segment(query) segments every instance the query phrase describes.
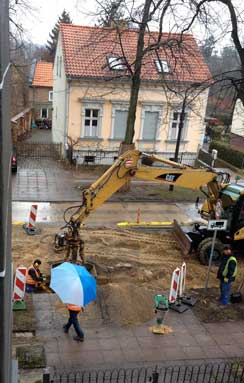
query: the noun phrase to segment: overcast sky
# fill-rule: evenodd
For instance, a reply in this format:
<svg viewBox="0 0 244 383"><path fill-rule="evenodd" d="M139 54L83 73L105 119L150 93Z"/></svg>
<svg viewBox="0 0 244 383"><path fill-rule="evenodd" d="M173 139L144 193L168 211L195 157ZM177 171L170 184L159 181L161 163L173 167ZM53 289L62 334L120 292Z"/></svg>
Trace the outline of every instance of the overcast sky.
<svg viewBox="0 0 244 383"><path fill-rule="evenodd" d="M30 3L33 8L33 10L28 16L25 12L25 17L23 20L23 15L18 15L21 17L21 21L29 39L34 43L41 44L45 44L51 31L64 9L69 13L74 24L87 25L94 25L94 17L92 17L92 13L95 9L94 0L30 0Z"/></svg>
<svg viewBox="0 0 244 383"><path fill-rule="evenodd" d="M64 9L69 13L74 24L85 25L94 25L95 21L95 17L94 15L96 7L96 0L28 0L34 10L28 14L25 12L22 16L19 12L19 20L23 25L26 32L24 36L28 36L28 39L34 43L46 45L49 34L57 21L59 17ZM198 42L205 38L203 31L199 28L195 27L193 33ZM225 18L228 14L226 7L225 6L219 14L223 23ZM243 9L243 0L233 0L236 6L238 4L238 9ZM222 45L230 44L230 37L225 37L225 41L219 42Z"/></svg>

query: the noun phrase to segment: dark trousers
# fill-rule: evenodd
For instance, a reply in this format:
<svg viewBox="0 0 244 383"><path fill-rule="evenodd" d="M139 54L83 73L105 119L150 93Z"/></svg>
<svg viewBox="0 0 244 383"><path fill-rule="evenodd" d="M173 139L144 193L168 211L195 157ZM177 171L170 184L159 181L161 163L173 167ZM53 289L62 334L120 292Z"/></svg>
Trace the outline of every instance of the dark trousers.
<svg viewBox="0 0 244 383"><path fill-rule="evenodd" d="M226 305L229 303L230 294L231 286L231 282L224 282L222 279L220 282L220 300L221 304Z"/></svg>
<svg viewBox="0 0 244 383"><path fill-rule="evenodd" d="M35 286L34 285L30 285L26 284L26 293L34 293L35 291Z"/></svg>
<svg viewBox="0 0 244 383"><path fill-rule="evenodd" d="M77 317L79 313L79 311L75 311L69 310L69 319L65 327L68 331L72 324L73 325L76 332L77 336L82 337L84 337L84 334L81 328L80 327Z"/></svg>

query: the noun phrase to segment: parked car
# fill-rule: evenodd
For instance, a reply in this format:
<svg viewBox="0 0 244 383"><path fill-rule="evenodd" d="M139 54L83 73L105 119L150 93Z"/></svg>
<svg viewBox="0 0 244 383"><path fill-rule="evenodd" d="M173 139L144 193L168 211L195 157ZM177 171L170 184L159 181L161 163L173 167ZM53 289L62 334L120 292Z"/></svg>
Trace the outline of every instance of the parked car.
<svg viewBox="0 0 244 383"><path fill-rule="evenodd" d="M12 173L16 173L17 171L17 153L15 148L14 147L12 151L11 162L11 167Z"/></svg>

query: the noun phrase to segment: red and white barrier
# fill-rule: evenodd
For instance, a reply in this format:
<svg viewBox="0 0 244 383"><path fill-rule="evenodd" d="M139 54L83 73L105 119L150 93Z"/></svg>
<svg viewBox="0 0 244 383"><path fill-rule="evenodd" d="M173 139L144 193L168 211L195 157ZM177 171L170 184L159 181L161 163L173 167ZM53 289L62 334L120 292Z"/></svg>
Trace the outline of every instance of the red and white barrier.
<svg viewBox="0 0 244 383"><path fill-rule="evenodd" d="M30 210L29 221L27 228L31 230L31 229L35 228L35 225L37 214L38 205L32 205Z"/></svg>
<svg viewBox="0 0 244 383"><path fill-rule="evenodd" d="M14 283L13 300L15 301L19 301L24 299L26 282L27 268L23 266L19 266L16 270Z"/></svg>
<svg viewBox="0 0 244 383"><path fill-rule="evenodd" d="M180 276L181 270L178 268L176 268L173 273L172 275L171 284L170 292L169 297L169 303L171 304L176 302L178 294L180 281Z"/></svg>
<svg viewBox="0 0 244 383"><path fill-rule="evenodd" d="M186 279L186 263L184 262L181 267L180 278L179 296L181 298L183 295L185 291Z"/></svg>

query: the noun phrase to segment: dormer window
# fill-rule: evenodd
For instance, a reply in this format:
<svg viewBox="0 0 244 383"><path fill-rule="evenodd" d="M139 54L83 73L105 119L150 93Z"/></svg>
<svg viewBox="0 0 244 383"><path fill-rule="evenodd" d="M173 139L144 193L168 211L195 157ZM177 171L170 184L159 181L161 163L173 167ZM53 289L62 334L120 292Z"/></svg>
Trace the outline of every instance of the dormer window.
<svg viewBox="0 0 244 383"><path fill-rule="evenodd" d="M115 70L125 70L126 68L123 58L118 57L114 56L109 56L108 58L107 56L109 68Z"/></svg>
<svg viewBox="0 0 244 383"><path fill-rule="evenodd" d="M156 60L155 62L157 70L160 73L170 73L170 69L168 64L167 61L161 60Z"/></svg>

